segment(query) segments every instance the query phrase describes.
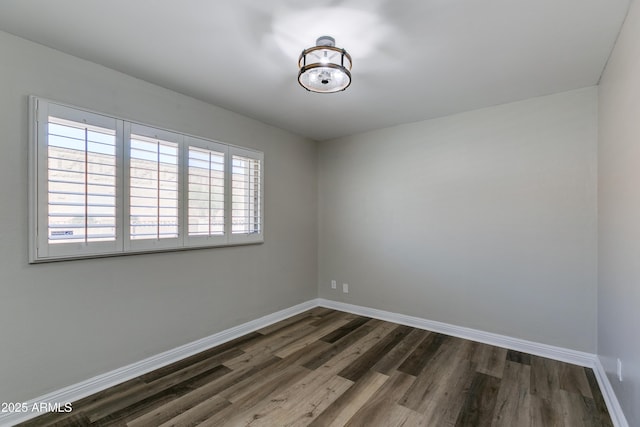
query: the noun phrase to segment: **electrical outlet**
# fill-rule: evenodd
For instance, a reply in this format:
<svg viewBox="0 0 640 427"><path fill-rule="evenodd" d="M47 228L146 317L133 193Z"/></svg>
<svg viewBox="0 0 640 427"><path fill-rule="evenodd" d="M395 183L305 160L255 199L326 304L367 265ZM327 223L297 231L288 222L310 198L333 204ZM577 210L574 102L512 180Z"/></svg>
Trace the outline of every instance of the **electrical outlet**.
<svg viewBox="0 0 640 427"><path fill-rule="evenodd" d="M331 280L331 289L335 289L337 288L337 284L336 280Z"/></svg>
<svg viewBox="0 0 640 427"><path fill-rule="evenodd" d="M622 362L618 357L617 362L617 373L619 381L621 382L623 381L622 370Z"/></svg>
<svg viewBox="0 0 640 427"><path fill-rule="evenodd" d="M342 288L343 286L343 293L349 293L349 285L347 283L343 283Z"/></svg>

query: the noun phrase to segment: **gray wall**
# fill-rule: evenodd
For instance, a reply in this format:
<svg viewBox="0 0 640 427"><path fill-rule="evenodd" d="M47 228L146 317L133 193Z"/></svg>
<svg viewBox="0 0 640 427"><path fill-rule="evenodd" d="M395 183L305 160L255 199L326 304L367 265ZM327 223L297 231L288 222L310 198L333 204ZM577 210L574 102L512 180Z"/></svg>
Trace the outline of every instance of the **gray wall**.
<svg viewBox="0 0 640 427"><path fill-rule="evenodd" d="M599 86L599 149L598 153L599 183L598 193L599 213L599 276L598 299L598 353L628 420L630 426L640 426L640 192L640 3L632 2L628 16ZM623 382L618 381L616 373L616 358L623 362Z"/></svg>
<svg viewBox="0 0 640 427"><path fill-rule="evenodd" d="M0 130L0 299L0 402L23 401L126 365L236 325L316 297L317 269L317 144L261 123L4 33L0 34ZM37 95L162 127L261 150L265 152L265 243L260 245L32 265L27 265L27 128L27 97L30 93Z"/></svg>
<svg viewBox="0 0 640 427"><path fill-rule="evenodd" d="M597 88L588 88L437 119L389 128L319 144L319 297L361 305L593 353L596 348L597 229L596 208ZM331 279L350 284L350 294L330 289Z"/></svg>

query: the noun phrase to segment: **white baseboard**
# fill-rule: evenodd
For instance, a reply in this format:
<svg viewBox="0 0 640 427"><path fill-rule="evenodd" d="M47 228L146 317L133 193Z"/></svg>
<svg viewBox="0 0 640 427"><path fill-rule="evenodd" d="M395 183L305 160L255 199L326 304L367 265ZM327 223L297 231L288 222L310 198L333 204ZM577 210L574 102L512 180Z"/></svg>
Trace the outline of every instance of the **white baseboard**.
<svg viewBox="0 0 640 427"><path fill-rule="evenodd" d="M319 299L319 305L325 307L405 325L484 343L496 346L549 358L556 360L590 368L594 366L595 355L589 353L572 350L511 337L478 330L425 319L391 312L324 299Z"/></svg>
<svg viewBox="0 0 640 427"><path fill-rule="evenodd" d="M628 423L613 389L612 385L608 377L599 357L595 357L595 361L594 372L609 412L615 427L629 427Z"/></svg>
<svg viewBox="0 0 640 427"><path fill-rule="evenodd" d="M609 380L599 359L596 355L468 328L387 311L318 298L276 312L137 362L25 402L29 409L35 404L45 403L53 405L73 402L211 348L318 306L334 309L467 339L587 367L593 368L615 427L629 427ZM0 413L0 426L11 426L43 414L39 412Z"/></svg>
<svg viewBox="0 0 640 427"><path fill-rule="evenodd" d="M318 306L318 301L314 299L262 317L187 344L104 374L92 378L25 402L27 409L43 403L54 405L59 404L63 405L67 402L73 402L170 364L229 341L290 317L294 315ZM0 413L0 426L12 426L43 414L44 412L30 412Z"/></svg>

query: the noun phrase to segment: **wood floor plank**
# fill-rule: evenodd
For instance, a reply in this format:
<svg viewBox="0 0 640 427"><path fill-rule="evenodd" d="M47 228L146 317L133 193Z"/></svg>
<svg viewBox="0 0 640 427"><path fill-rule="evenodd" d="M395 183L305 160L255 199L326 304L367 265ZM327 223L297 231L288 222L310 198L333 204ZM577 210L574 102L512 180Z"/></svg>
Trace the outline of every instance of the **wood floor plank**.
<svg viewBox="0 0 640 427"><path fill-rule="evenodd" d="M132 379L89 396L88 396L73 403L74 407L86 409L90 407L97 402L100 402L110 398L115 395L123 395L128 394L130 389L138 387L144 387L144 382L140 377ZM45 414L49 416L53 414Z"/></svg>
<svg viewBox="0 0 640 427"><path fill-rule="evenodd" d="M531 394L540 398L550 400L555 397L555 391L560 390L559 374L561 362L538 356L531 356L531 377L530 381L531 389Z"/></svg>
<svg viewBox="0 0 640 427"><path fill-rule="evenodd" d="M298 366L292 366L283 371L295 374L283 380L282 375L274 377L271 381L254 388L240 399L234 402L230 410L234 415L224 420L224 424L229 425L255 426L260 425L294 425L305 421L309 423L337 398L354 383L334 375L324 375L317 371L311 371ZM218 426L222 420L218 416L204 421L203 426ZM287 418L289 422L283 422L283 418ZM220 413L219 415L230 415Z"/></svg>
<svg viewBox="0 0 640 427"><path fill-rule="evenodd" d="M378 342L349 365L337 374L343 377L355 382L374 366L380 359L391 350L406 336L410 333L412 328L407 326L399 326L391 331Z"/></svg>
<svg viewBox="0 0 640 427"><path fill-rule="evenodd" d="M506 361L505 367L496 403L492 425L496 427L531 426L531 403L530 386L531 366L513 361Z"/></svg>
<svg viewBox="0 0 640 427"><path fill-rule="evenodd" d="M529 396L531 427L564 427L563 414L562 408L557 396L553 399L548 398L533 394Z"/></svg>
<svg viewBox="0 0 640 427"><path fill-rule="evenodd" d="M267 335L263 335L262 337L247 345L239 346L246 353L252 353L269 352L273 353L285 345L309 333L310 329L314 329L310 324L314 321L314 317L307 317Z"/></svg>
<svg viewBox="0 0 640 427"><path fill-rule="evenodd" d="M420 343L430 332L413 328L412 328L411 332L407 335L393 348L386 354L382 356L378 362L371 369L386 375L389 375L401 365L406 359L416 348Z"/></svg>
<svg viewBox="0 0 640 427"><path fill-rule="evenodd" d="M195 420L200 419L206 419L215 413L214 410L219 411L224 407L232 404L219 395L214 395L206 399L206 394L198 393L195 389L196 393L190 393L189 396L179 396L183 399L173 399L166 404L158 407L151 411L147 411L139 416L133 418L127 422L127 426L132 427L156 426L178 417L182 414L189 413L188 418ZM206 416L199 412L190 411L195 407L200 406L204 401L212 407L207 410ZM180 424L185 417L181 417L175 422Z"/></svg>
<svg viewBox="0 0 640 427"><path fill-rule="evenodd" d="M137 384L125 389L120 390L118 393L112 393L102 398L80 406L80 404L74 407L82 408L85 413L92 413L97 412L105 416L113 412L118 411L127 407L135 404L151 396L158 394L175 385L174 381L171 379L163 383L157 382L151 386L141 381ZM93 421L101 417L93 417Z"/></svg>
<svg viewBox="0 0 640 427"><path fill-rule="evenodd" d="M75 410L71 413L66 414L56 413L50 413L44 414L38 417L19 424L22 427L42 426L51 427L68 427L66 426L83 427L90 426L91 422L85 413Z"/></svg>
<svg viewBox="0 0 640 427"><path fill-rule="evenodd" d="M354 330L367 323L371 319L367 317L357 317L346 324L342 326L320 338L320 340L329 343L333 343L350 333Z"/></svg>
<svg viewBox="0 0 640 427"><path fill-rule="evenodd" d="M323 374L328 376L337 374L356 360L364 353L379 342L392 330L399 325L388 322L382 322L377 326L371 332L355 342L316 368L316 371L321 371Z"/></svg>
<svg viewBox="0 0 640 427"><path fill-rule="evenodd" d="M456 354L462 343L462 340L456 338L444 337L433 344L435 351L428 351L429 362L418 374L416 380L399 401L399 404L418 412L422 412L426 410L431 400L436 400L439 398L438 394L444 392L446 385L445 383L450 376L454 374L457 369L465 367L475 367L467 360L460 357ZM402 364L398 370L402 371Z"/></svg>
<svg viewBox="0 0 640 427"><path fill-rule="evenodd" d="M307 346L313 342L319 340L319 339L335 329L348 323L352 320L352 315L344 314L343 315L332 317L325 322L316 325L314 331L303 336L278 349L275 353L276 356L284 358Z"/></svg>
<svg viewBox="0 0 640 427"><path fill-rule="evenodd" d="M255 387L250 389L244 394L229 406L203 421L200 425L205 426L241 425L240 420L248 417L250 412L254 412L267 405L283 390L288 390L305 377L309 375L311 371L299 366L290 366L283 369L278 376L274 376L269 382L262 383L261 387Z"/></svg>
<svg viewBox="0 0 640 427"><path fill-rule="evenodd" d="M173 363L164 367L153 371L140 377L145 382L151 382L168 374L183 369L202 361L206 360L223 362L228 359L234 357L242 352L238 347L240 345L261 336L261 335L254 332L243 336L197 354Z"/></svg>
<svg viewBox="0 0 640 427"><path fill-rule="evenodd" d="M140 424L141 427L146 426L171 427L185 427L197 425L213 416L232 404L227 400L218 395L217 395L205 400L184 412L177 415L161 424L151 421L145 424ZM132 424L127 425L132 427Z"/></svg>
<svg viewBox="0 0 640 427"><path fill-rule="evenodd" d="M599 411L593 399L582 396L583 421L586 425L590 425L594 427L601 427L606 424L601 421Z"/></svg>
<svg viewBox="0 0 640 427"><path fill-rule="evenodd" d="M612 421L609 415L608 410L593 370L585 367L584 369L592 394L594 401L595 406L601 420L603 427L613 427Z"/></svg>
<svg viewBox="0 0 640 427"><path fill-rule="evenodd" d="M207 426L412 426L462 427L466 426L613 427L593 370L528 354L325 308L314 308L256 331L75 402L72 413L48 413L22 424L34 426L106 426L157 427L202 425Z"/></svg>
<svg viewBox="0 0 640 427"><path fill-rule="evenodd" d="M98 419L90 419L92 427L110 427L127 425L130 421L148 412L171 402L179 393L174 394L170 393L161 394L141 400L132 405L121 410L110 413L103 417Z"/></svg>
<svg viewBox="0 0 640 427"><path fill-rule="evenodd" d="M332 345L323 341L316 341L303 348L302 348L283 359L292 364L297 364L303 366L310 361L315 358L319 355L327 351Z"/></svg>
<svg viewBox="0 0 640 427"><path fill-rule="evenodd" d="M185 367L179 366L180 370L169 372L162 368L164 375L149 383L141 381L127 388L122 389L117 393L111 393L100 399L82 403L83 410L89 414L90 419L94 421L107 416L108 414L118 412L137 404L161 393L176 389L187 391L184 387L190 387L203 379L213 376L217 378L219 373L225 373L229 370L218 363L232 354L236 354L241 351L237 349L232 349Z"/></svg>
<svg viewBox="0 0 640 427"><path fill-rule="evenodd" d="M423 414L428 425L455 425L464 406L468 392L476 372L475 363L463 357L455 357L455 350L451 354L444 351L440 353L443 363L436 369L438 359L434 357L434 364L429 366L420 373L409 391L405 394L406 398L398 403L419 413ZM422 401L416 401L416 396L423 396ZM445 361L449 357L448 363Z"/></svg>
<svg viewBox="0 0 640 427"><path fill-rule="evenodd" d="M588 380L584 368L576 365L567 364L565 363L560 365L559 372L559 381L560 389L570 392L579 394L585 397L593 398Z"/></svg>
<svg viewBox="0 0 640 427"><path fill-rule="evenodd" d="M432 426L425 416L401 405L395 404L390 409L389 413L384 421L384 426L407 427L427 427Z"/></svg>
<svg viewBox="0 0 640 427"><path fill-rule="evenodd" d="M352 382L341 377L333 376L327 380L322 376L317 376L318 382L310 382L308 387L309 393L294 388L286 393L275 397L270 404L255 413L252 419L256 420L248 425L271 427L275 425L282 426L306 426L311 422L347 390L352 386Z"/></svg>
<svg viewBox="0 0 640 427"><path fill-rule="evenodd" d="M255 394L255 390L265 387L275 387L279 386L278 381L282 378L282 373L286 371L294 374L298 372L308 373L310 371L303 368L296 370L297 365L290 364L286 361L280 359L278 362L262 370L259 376L255 376L249 377L219 392L219 394L234 403L244 399L247 396Z"/></svg>
<svg viewBox="0 0 640 427"><path fill-rule="evenodd" d="M503 373L505 364L507 359L507 349L482 343L474 343L478 345L475 346L471 360L476 363L478 372L498 378L501 378Z"/></svg>
<svg viewBox="0 0 640 427"><path fill-rule="evenodd" d="M156 408L133 420L132 424L141 426L156 425L164 422L196 406L201 402L211 399L223 391L244 380L260 373L274 364L282 360L278 358L273 357L259 365L246 367L241 370L234 371L226 375L197 388L192 391L174 399L161 407Z"/></svg>
<svg viewBox="0 0 640 427"><path fill-rule="evenodd" d="M217 380L225 379L223 381L228 382L231 378L220 375L215 378L211 378L207 381L196 384L191 384L189 388L183 393L176 393L165 403L161 405L154 405L142 411L131 411L132 407L127 408L129 412L126 417L114 418L120 420L126 420L128 426L137 426L142 427L152 425L157 425L183 412L209 396L213 395L213 391L209 388L211 384L216 384ZM231 372L228 368L223 367L227 372Z"/></svg>
<svg viewBox="0 0 640 427"><path fill-rule="evenodd" d="M334 310L326 315L312 322L310 326L320 327L332 323L338 319L344 319L349 320L345 324L357 317L357 316L350 313L343 312Z"/></svg>
<svg viewBox="0 0 640 427"><path fill-rule="evenodd" d="M490 375L477 372L474 376L464 402L460 410L455 426L458 427L490 427L493 420L493 415L501 382L499 378Z"/></svg>
<svg viewBox="0 0 640 427"><path fill-rule="evenodd" d="M168 378L174 378L177 383L183 378L187 378L192 377L198 374L220 366L227 361L243 354L243 351L237 348L232 348L223 352L191 363L187 365L175 364L167 367L161 368L149 374L144 375L140 378L146 383L151 384L156 381L166 382Z"/></svg>
<svg viewBox="0 0 640 427"><path fill-rule="evenodd" d="M428 334L416 348L399 367L398 370L407 374L417 376L428 363L433 356L438 350L441 345L445 340L447 336L434 332Z"/></svg>
<svg viewBox="0 0 640 427"><path fill-rule="evenodd" d="M507 361L518 363L526 365L531 365L531 355L517 351L513 350L508 350L507 355Z"/></svg>
<svg viewBox="0 0 640 427"><path fill-rule="evenodd" d="M304 363L304 366L312 370L317 368L353 344L371 333L378 325L382 324L382 321L376 320L371 320L361 327L354 330L332 344L325 350L319 353Z"/></svg>
<svg viewBox="0 0 640 427"><path fill-rule="evenodd" d="M157 380L134 394L130 394L123 398L105 405L101 405L85 411L92 422L103 420L103 424L111 424L115 421L126 420L134 418L147 411L152 410L190 392L227 374L230 370L223 366L219 365L211 369L194 376L188 376L178 383L168 375L169 381Z"/></svg>
<svg viewBox="0 0 640 427"><path fill-rule="evenodd" d="M243 351L235 357L229 359L224 361L223 365L228 368L232 370L239 370L248 367L257 365L273 357L272 353L267 351L261 351L245 352Z"/></svg>
<svg viewBox="0 0 640 427"><path fill-rule="evenodd" d="M277 322L256 331L256 333L263 335L269 335L278 331L295 323L309 321L310 324L312 320L316 320L320 317L313 316L310 311L306 311L290 317L282 321Z"/></svg>
<svg viewBox="0 0 640 427"><path fill-rule="evenodd" d="M309 311L312 316L317 317L323 317L336 311L336 310L324 307L315 307Z"/></svg>
<svg viewBox="0 0 640 427"><path fill-rule="evenodd" d="M370 371L358 380L355 384L339 397L320 414L308 427L342 427L371 397L387 380L388 376L374 371Z"/></svg>
<svg viewBox="0 0 640 427"><path fill-rule="evenodd" d="M386 426L401 425L400 423L409 417L402 417L398 418L394 409L398 406L397 403L400 398L411 386L415 380L415 377L404 373L400 371L395 371L389 378L349 420L344 426L355 427Z"/></svg>
<svg viewBox="0 0 640 427"><path fill-rule="evenodd" d="M563 390L559 390L560 402L563 409L563 413L564 417L563 422L567 426L601 427L602 423L599 418L595 406L592 399L586 398L580 394Z"/></svg>
<svg viewBox="0 0 640 427"><path fill-rule="evenodd" d="M387 427L432 427L423 415L403 406L396 404L391 404L387 407L385 407L385 412L378 412L375 419L376 424L368 424L368 420L366 421L360 420L355 417L351 419L347 425L350 427L356 426L361 427L382 426Z"/></svg>
<svg viewBox="0 0 640 427"><path fill-rule="evenodd" d="M553 390L551 399L542 398L534 395L530 396L531 408L531 425L535 427L562 426L600 427L612 425L609 416L606 421L601 418L600 413L593 399L585 397L580 394L563 390Z"/></svg>

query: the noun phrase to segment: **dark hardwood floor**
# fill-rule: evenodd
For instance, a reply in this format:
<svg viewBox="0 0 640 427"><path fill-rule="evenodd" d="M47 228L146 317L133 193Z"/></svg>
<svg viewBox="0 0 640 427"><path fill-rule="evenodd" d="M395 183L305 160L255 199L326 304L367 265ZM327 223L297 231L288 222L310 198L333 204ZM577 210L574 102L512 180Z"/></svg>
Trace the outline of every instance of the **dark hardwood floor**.
<svg viewBox="0 0 640 427"><path fill-rule="evenodd" d="M316 308L76 402L70 414L47 414L21 424L27 426L111 425L124 426L386 426L571 426L613 426L592 370L544 358L387 322L322 308Z"/></svg>

